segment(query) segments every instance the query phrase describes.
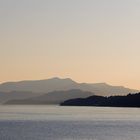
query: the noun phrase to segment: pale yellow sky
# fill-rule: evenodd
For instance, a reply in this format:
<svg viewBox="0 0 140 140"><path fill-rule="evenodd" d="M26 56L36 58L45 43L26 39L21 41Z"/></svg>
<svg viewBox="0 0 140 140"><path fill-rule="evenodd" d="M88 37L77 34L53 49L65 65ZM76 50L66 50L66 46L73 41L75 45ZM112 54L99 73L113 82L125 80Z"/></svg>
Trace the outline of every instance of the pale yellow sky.
<svg viewBox="0 0 140 140"><path fill-rule="evenodd" d="M100 82L105 82L114 85L122 85L131 88L140 89L140 54L140 0L119 0L115 1L109 0L73 0L75 1L67 0L11 0L0 0L0 16L1 20L0 25L0 63L1 67L0 74L0 82L34 79L45 79L58 76L63 78L68 77L79 82L89 82L93 83Z"/></svg>

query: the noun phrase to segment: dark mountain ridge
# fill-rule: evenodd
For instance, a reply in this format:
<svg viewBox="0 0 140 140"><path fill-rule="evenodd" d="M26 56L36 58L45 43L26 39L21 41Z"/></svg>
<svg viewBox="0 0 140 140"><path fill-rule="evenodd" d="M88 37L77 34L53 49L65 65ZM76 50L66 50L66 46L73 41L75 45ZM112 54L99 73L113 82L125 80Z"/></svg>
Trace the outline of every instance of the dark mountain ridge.
<svg viewBox="0 0 140 140"><path fill-rule="evenodd" d="M137 94L129 94L125 96L109 96L111 97L96 96L96 95L88 97L89 98L81 98L73 99L65 101L59 105L66 106L95 106L110 107L140 107L140 93L135 93Z"/></svg>

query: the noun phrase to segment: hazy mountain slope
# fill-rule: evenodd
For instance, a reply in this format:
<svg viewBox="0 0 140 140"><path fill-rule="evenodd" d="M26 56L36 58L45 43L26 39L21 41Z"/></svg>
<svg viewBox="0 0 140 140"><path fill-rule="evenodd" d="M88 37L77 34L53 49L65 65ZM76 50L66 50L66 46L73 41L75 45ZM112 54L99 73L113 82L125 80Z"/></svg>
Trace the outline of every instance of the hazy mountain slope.
<svg viewBox="0 0 140 140"><path fill-rule="evenodd" d="M86 84L81 84L80 87L81 90L87 90L93 92L97 95L105 96L118 95L127 95L129 93L136 93L139 91L137 90L126 88L122 86L112 86L105 83L98 83L92 84L88 84L84 83Z"/></svg>
<svg viewBox="0 0 140 140"><path fill-rule="evenodd" d="M77 85L78 84L70 79L63 79L57 78L53 78L51 79L45 80L29 81L12 82L10 82L4 83L0 85L0 91L6 92L15 91L25 91L38 92L42 92L46 93L58 90L65 90L74 89Z"/></svg>
<svg viewBox="0 0 140 140"><path fill-rule="evenodd" d="M14 92L0 92L0 104L1 104L9 100L20 99L24 99L32 97L36 97L37 96L42 95L42 93L38 93L26 92L18 91L20 92L16 91L12 91Z"/></svg>
<svg viewBox="0 0 140 140"><path fill-rule="evenodd" d="M99 95L107 96L114 95L125 95L129 93L134 93L138 92L138 90L134 90L119 86L112 86L105 83L87 84L89 83L78 83L68 78L67 79L53 78L51 79L46 80L30 81L12 82L10 82L4 83L0 85L0 91L6 92L17 91L30 91L34 93L46 93L54 91L70 90L73 89L81 89L79 90L94 92L94 94Z"/></svg>
<svg viewBox="0 0 140 140"><path fill-rule="evenodd" d="M23 100L12 100L5 103L8 104L59 104L65 101L66 100L70 99L79 98L81 97L86 98L86 97L94 95L92 92L86 92L79 90L71 90L67 91L57 91L51 92L47 94L46 94L36 97Z"/></svg>

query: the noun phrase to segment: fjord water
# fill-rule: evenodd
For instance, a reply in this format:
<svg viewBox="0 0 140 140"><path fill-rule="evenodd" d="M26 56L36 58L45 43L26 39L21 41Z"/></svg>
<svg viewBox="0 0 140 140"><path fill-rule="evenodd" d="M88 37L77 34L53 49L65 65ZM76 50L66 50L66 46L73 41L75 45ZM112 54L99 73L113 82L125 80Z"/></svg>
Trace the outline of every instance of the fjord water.
<svg viewBox="0 0 140 140"><path fill-rule="evenodd" d="M139 132L140 128L140 108L113 108L91 107L72 107L50 106L29 106L25 105L17 106L4 106L0 105L0 140L140 140L140 134Z"/></svg>

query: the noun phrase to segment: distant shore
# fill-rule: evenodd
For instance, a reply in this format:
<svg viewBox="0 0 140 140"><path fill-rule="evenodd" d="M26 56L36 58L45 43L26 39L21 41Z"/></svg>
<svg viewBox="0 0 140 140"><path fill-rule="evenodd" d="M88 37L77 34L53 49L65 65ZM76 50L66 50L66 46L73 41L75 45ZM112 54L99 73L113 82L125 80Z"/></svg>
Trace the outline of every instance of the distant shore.
<svg viewBox="0 0 140 140"><path fill-rule="evenodd" d="M140 107L140 93L135 93L137 94L129 94L125 96L112 96L108 97L100 96L96 96L96 95L88 97L89 98L81 98L73 99L65 101L59 105L64 106L88 106L105 107Z"/></svg>

